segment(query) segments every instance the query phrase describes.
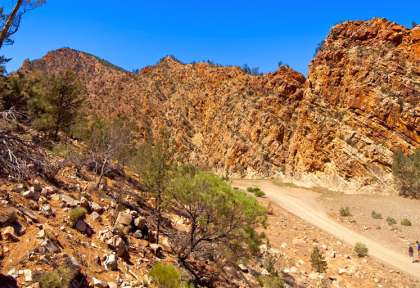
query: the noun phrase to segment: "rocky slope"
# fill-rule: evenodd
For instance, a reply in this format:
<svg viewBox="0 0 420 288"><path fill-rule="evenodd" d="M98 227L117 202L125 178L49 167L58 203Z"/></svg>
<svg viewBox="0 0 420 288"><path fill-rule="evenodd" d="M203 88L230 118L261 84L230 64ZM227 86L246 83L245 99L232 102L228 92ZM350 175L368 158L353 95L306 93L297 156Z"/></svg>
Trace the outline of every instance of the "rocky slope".
<svg viewBox="0 0 420 288"><path fill-rule="evenodd" d="M353 191L364 187L365 190L386 192L393 191L391 169L393 151L399 148L408 153L420 145L420 27L411 30L383 19L374 19L370 21L345 22L332 28L322 47L311 64L297 126L291 141L287 173L297 176L303 176L304 180L317 181L335 189Z"/></svg>
<svg viewBox="0 0 420 288"><path fill-rule="evenodd" d="M346 22L333 27L322 48L311 63L308 79L286 66L273 73L257 76L246 74L237 67L222 67L208 63L184 64L168 56L156 65L144 68L137 74L123 71L91 55L66 48L50 52L42 59L24 63L21 72L40 70L47 73L68 69L75 70L88 87L89 99L85 108L86 112L108 117L125 116L135 120L140 129L140 139L151 128L153 133L164 127L168 128L177 146L178 157L202 166L212 168L225 175L252 176L270 176L281 173L305 183L325 186L337 190L363 190L393 192L391 169L392 152L399 148L408 152L420 146L419 126L420 70L420 28L408 29L383 19L375 19L368 21Z"/></svg>

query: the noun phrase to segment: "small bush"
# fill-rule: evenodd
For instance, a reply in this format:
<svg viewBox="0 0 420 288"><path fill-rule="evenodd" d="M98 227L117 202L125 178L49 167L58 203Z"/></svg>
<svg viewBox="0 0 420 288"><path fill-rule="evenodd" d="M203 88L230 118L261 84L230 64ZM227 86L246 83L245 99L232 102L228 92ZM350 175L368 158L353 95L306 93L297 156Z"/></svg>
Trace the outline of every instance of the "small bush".
<svg viewBox="0 0 420 288"><path fill-rule="evenodd" d="M173 264L156 263L149 272L149 275L158 286L160 288L177 288L182 287L181 276L180 272L179 271Z"/></svg>
<svg viewBox="0 0 420 288"><path fill-rule="evenodd" d="M69 285L76 273L70 270L69 268L65 267L60 267L55 270L51 272L46 272L41 274L39 279L35 279L39 282L41 288L65 288L69 287Z"/></svg>
<svg viewBox="0 0 420 288"><path fill-rule="evenodd" d="M406 218L405 218L401 220L401 225L406 226L412 226L412 224L410 220Z"/></svg>
<svg viewBox="0 0 420 288"><path fill-rule="evenodd" d="M351 216L351 214L349 208L350 207L342 207L342 209L341 207L339 211L340 215L340 216L345 217Z"/></svg>
<svg viewBox="0 0 420 288"><path fill-rule="evenodd" d="M69 217L70 225L73 227L80 219L84 219L87 213L87 211L85 208L81 207L77 207L72 209L69 211Z"/></svg>
<svg viewBox="0 0 420 288"><path fill-rule="evenodd" d="M259 276L258 279L257 279L261 287L266 288L281 288L285 287L284 284L284 282L279 276L275 275L268 275L264 276Z"/></svg>
<svg viewBox="0 0 420 288"><path fill-rule="evenodd" d="M386 221L388 224L389 225L393 225L397 224L397 222L394 218L390 217L387 217Z"/></svg>
<svg viewBox="0 0 420 288"><path fill-rule="evenodd" d="M358 257L364 257L368 255L368 249L365 244L361 243L362 242L358 242L355 244L354 251Z"/></svg>
<svg viewBox="0 0 420 288"><path fill-rule="evenodd" d="M398 185L400 195L402 196L420 198L420 149L418 148L413 153L409 155L405 155L401 150L395 152L393 156L393 160L392 169L393 175Z"/></svg>
<svg viewBox="0 0 420 288"><path fill-rule="evenodd" d="M373 219L382 219L382 217L381 213L375 212L377 211L372 211L371 216Z"/></svg>
<svg viewBox="0 0 420 288"><path fill-rule="evenodd" d="M327 268L327 263L324 257L318 247L314 247L314 248L311 254L311 263L314 270L319 273L322 273L326 272Z"/></svg>
<svg viewBox="0 0 420 288"><path fill-rule="evenodd" d="M256 187L248 187L247 190L248 192L252 193L257 197L264 197L265 195L265 194L260 188Z"/></svg>

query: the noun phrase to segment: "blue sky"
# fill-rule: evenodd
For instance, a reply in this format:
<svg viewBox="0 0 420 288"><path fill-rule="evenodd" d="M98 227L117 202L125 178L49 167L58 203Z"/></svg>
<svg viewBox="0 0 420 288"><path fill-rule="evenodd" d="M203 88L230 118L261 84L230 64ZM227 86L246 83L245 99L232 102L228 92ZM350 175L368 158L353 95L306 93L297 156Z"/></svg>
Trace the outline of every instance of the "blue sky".
<svg viewBox="0 0 420 288"><path fill-rule="evenodd" d="M26 58L33 59L41 57L48 51L66 46L94 54L128 70L156 63L163 56L171 54L185 62L209 59L217 63L228 65L242 65L246 63L265 72L275 70L280 61L305 74L317 44L326 36L331 26L341 21L367 19L374 17L383 17L409 27L412 21L420 22L420 1L358 1L312 1L306 0L294 1L266 0L245 1L233 0L175 0L169 1L117 0L48 0L46 5L24 16L21 28L14 38L16 44L3 49L2 53L14 59L6 66L9 71L17 69ZM12 0L0 1L10 5Z"/></svg>

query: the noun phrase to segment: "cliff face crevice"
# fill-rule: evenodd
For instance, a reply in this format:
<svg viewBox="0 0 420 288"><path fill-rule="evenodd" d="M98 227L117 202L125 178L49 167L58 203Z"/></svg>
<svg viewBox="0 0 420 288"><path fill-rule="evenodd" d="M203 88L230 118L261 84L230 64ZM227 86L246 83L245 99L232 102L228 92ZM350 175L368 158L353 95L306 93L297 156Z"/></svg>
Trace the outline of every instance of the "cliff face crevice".
<svg viewBox="0 0 420 288"><path fill-rule="evenodd" d="M334 26L312 62L307 78L285 66L273 73L256 76L246 74L237 67L223 67L207 63L183 64L168 56L155 66L146 67L136 74L124 71L92 55L66 48L51 52L41 59L23 63L22 72L38 71L49 73L70 69L76 72L88 88L89 98L84 108L87 113L106 117L125 116L135 121L140 128L139 139L149 127L154 133L164 126L168 129L176 145L178 158L231 175L244 176L272 176L280 173L303 183L320 185L339 190L393 191L391 168L393 151L400 149L409 152L420 146L420 27L409 29L383 19L375 19L368 21L351 21Z"/></svg>

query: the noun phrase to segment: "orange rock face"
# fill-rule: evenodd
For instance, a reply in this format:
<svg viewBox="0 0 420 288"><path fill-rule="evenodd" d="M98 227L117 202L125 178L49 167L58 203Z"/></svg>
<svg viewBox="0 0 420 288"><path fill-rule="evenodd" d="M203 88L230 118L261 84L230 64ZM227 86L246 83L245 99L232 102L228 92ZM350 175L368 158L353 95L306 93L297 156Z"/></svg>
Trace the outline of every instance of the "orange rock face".
<svg viewBox="0 0 420 288"><path fill-rule="evenodd" d="M144 68L137 74L126 72L94 56L66 48L51 52L42 59L24 63L21 71L39 70L48 73L69 69L77 72L88 88L89 96L85 111L105 117L125 116L135 121L140 128L139 138L143 137L148 128L155 132L162 127L168 128L177 148L177 157L204 167L212 168L223 174L246 176L271 176L279 173L314 184L324 185L337 190L393 190L391 168L393 151L400 148L408 152L420 146L420 104L420 26L411 30L383 19L375 19L368 21L347 22L333 27L322 48L311 63L308 79L286 66L273 73L257 76L246 74L237 67L222 67L206 63L183 64L167 56L157 65Z"/></svg>
<svg viewBox="0 0 420 288"><path fill-rule="evenodd" d="M419 146L420 140L420 101L420 70L419 37L420 27L410 30L383 19L374 19L369 21L347 22L333 27L322 48L311 63L297 126L291 141L286 171L289 175L300 176L309 180L321 182L325 185L342 190L363 188L379 192L389 192L393 190L391 171L393 150L400 149L408 152Z"/></svg>

